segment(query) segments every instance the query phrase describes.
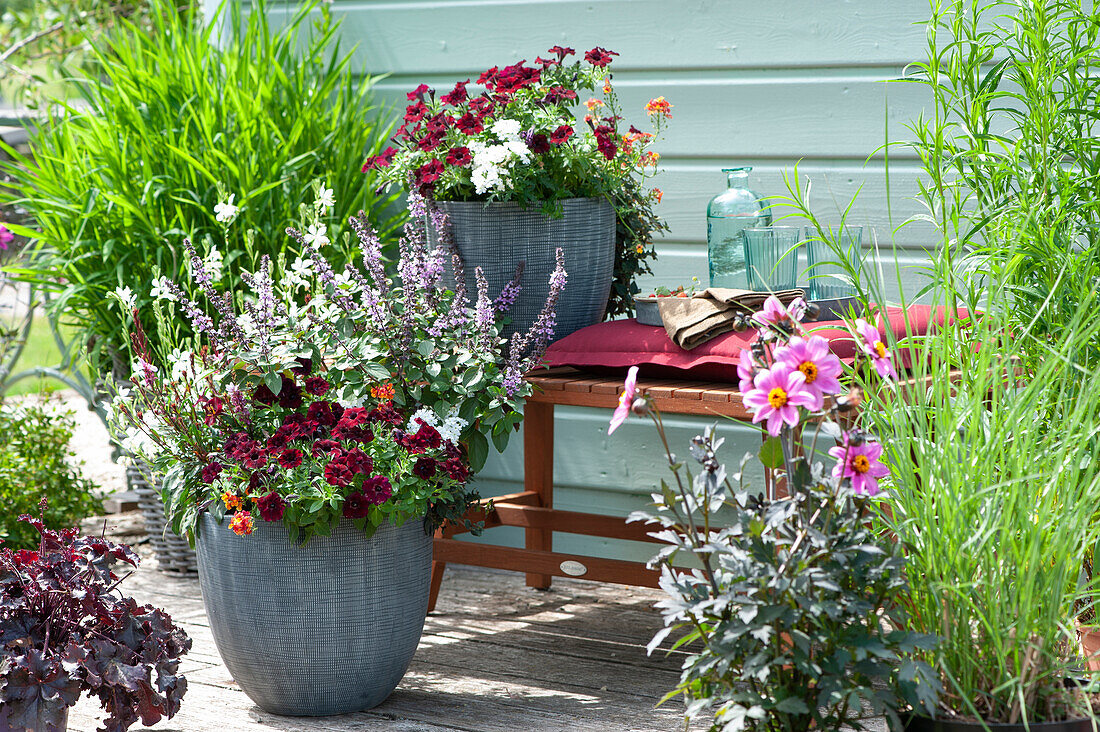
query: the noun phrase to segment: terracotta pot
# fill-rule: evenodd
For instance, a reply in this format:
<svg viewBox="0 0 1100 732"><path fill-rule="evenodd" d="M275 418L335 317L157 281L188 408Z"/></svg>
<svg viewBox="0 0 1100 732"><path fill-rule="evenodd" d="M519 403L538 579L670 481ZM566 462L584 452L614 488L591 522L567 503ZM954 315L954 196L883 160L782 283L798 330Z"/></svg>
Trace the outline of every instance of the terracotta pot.
<svg viewBox="0 0 1100 732"><path fill-rule="evenodd" d="M1092 626L1078 625L1077 630L1082 656L1086 660L1087 668L1091 671L1100 671L1100 627Z"/></svg>

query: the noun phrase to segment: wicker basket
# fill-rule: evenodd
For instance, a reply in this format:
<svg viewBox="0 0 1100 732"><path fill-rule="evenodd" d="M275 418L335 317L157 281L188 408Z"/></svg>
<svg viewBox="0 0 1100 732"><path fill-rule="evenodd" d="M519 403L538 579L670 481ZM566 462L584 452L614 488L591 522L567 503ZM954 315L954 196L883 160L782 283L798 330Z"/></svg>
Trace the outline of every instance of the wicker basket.
<svg viewBox="0 0 1100 732"><path fill-rule="evenodd" d="M614 208L603 198L576 198L563 201L563 217L556 219L547 218L537 207L525 209L511 202L498 203L441 201L437 204L449 216L454 239L463 261L467 288L472 301L476 296L475 267L481 267L488 283L489 296L494 299L512 278L520 261L524 262L521 294L509 311L510 323L503 335L526 331L539 315L547 298L550 276L555 266L555 250L562 247L568 280L558 304L553 340L558 340L575 331L603 320L614 274L616 223Z"/></svg>
<svg viewBox="0 0 1100 732"><path fill-rule="evenodd" d="M138 496L138 505L144 520L146 532L153 546L160 570L175 573L197 573L197 562L195 550L190 547L187 541L166 530L166 522L159 484L152 477L148 466L134 461L126 470L128 488Z"/></svg>

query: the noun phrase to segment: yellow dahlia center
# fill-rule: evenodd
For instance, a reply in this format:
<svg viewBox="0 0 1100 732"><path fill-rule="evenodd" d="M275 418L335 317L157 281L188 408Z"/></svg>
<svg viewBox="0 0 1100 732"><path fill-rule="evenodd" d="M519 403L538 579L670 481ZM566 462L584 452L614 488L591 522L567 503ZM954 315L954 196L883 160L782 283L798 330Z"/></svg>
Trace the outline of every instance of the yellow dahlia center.
<svg viewBox="0 0 1100 732"><path fill-rule="evenodd" d="M806 361L799 365L798 369L805 377L805 383L808 384L813 383L816 379L818 375L818 368L814 362Z"/></svg>
<svg viewBox="0 0 1100 732"><path fill-rule="evenodd" d="M871 467L869 459L864 455L860 454L853 457L851 464L852 469L860 474L867 473Z"/></svg>
<svg viewBox="0 0 1100 732"><path fill-rule="evenodd" d="M787 392L779 387L775 387L768 393L768 402L773 408L778 409L786 405L788 400Z"/></svg>
<svg viewBox="0 0 1100 732"><path fill-rule="evenodd" d="M886 356L886 347L882 341L877 341L874 345L874 349L880 359Z"/></svg>

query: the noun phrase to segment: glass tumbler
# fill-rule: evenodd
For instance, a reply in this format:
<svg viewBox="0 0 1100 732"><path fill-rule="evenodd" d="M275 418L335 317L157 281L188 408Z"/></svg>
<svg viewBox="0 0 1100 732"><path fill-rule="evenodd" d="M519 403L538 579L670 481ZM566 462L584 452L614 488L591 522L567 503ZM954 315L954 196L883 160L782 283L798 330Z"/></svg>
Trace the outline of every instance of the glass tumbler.
<svg viewBox="0 0 1100 732"><path fill-rule="evenodd" d="M743 229L744 250L749 290L760 292L775 292L791 289L796 286L798 271L797 267L800 231L798 227L770 226Z"/></svg>
<svg viewBox="0 0 1100 732"><path fill-rule="evenodd" d="M857 273L861 270L863 226L845 226L839 233L830 229L826 230L824 240L815 228L806 227L804 239L807 247L808 273L812 299L819 300L853 297L857 293L851 280L853 272ZM841 255L847 261L847 267L842 264Z"/></svg>

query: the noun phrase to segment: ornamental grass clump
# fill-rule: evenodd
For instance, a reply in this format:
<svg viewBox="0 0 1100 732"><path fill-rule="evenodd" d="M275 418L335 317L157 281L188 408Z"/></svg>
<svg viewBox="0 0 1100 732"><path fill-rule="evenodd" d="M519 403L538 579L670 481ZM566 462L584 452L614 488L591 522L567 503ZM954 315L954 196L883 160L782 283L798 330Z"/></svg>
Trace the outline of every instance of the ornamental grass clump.
<svg viewBox="0 0 1100 732"><path fill-rule="evenodd" d="M616 53L596 46L571 63L567 59L577 53L573 49L556 45L530 65L524 60L502 68L495 66L482 73L472 85L470 79L457 82L450 91L441 95L424 83L407 94L408 105L390 148L367 159L363 171L379 171L383 180L439 200L513 202L523 207L540 207L545 214L561 216L561 202L568 198L605 197L617 214L617 238L614 281L607 316L633 312L634 277L650 272L648 260L656 257L651 238L667 228L652 211L663 195L658 188L649 188L646 181L655 174L659 155L651 148L671 115L672 105L662 96L644 105L653 131L648 133L625 121L624 111L613 86L611 64ZM583 100L586 111L581 122L574 113Z"/></svg>
<svg viewBox="0 0 1100 732"><path fill-rule="evenodd" d="M46 528L42 520L25 515L19 518L37 531L40 539L35 550L0 549L0 729L36 730L39 714L48 707L73 706L83 692L97 697L108 715L101 728L106 732L124 732L139 720L147 727L178 713L188 682L178 671L180 658L191 648L191 640L163 611L118 594L117 588L122 579L112 570L116 561L136 567L140 559L129 547L98 538L78 536L75 528L56 531ZM45 499L39 509L46 510Z"/></svg>
<svg viewBox="0 0 1100 732"><path fill-rule="evenodd" d="M239 535L252 533L256 521L283 522L294 541L329 534L339 520L348 520L370 534L385 520L398 525L413 517L427 517L430 526L463 516L476 495L467 488L468 478L485 463L490 441L502 451L522 417L516 409L530 388L521 376L540 359L554 325L554 307L567 279L560 253L545 309L528 331L502 340L499 323L519 285L493 303L478 270L478 293L464 291L461 260L450 243L447 217L413 192L394 279L384 267L380 241L363 214L350 220L362 252L362 264L334 269L322 250L330 245L322 237L287 229L305 253L280 272L265 257L256 271L243 273L238 291L217 290L194 249L190 265L206 306L191 300L176 283L164 282L161 298L175 300L205 344L197 349L176 348L166 359L157 357L140 325L140 312L134 308L133 375L128 388L113 401L111 418L123 448L148 461L164 478L165 511L177 533L193 533L201 512L209 510ZM446 256L457 275L457 289L448 289L443 278ZM440 246L428 248L427 218L439 236Z"/></svg>
<svg viewBox="0 0 1100 732"><path fill-rule="evenodd" d="M52 322L72 329L74 348L88 351L91 376L127 376L126 314L113 305L109 294L119 286L133 289L150 339L159 339L148 283L163 277L185 282L190 258L182 242L187 237L204 258L211 277L223 286L238 281L241 271L255 271L262 257L294 256L284 226L306 226L298 205L323 187L339 196L314 225L334 229L362 209L384 238L395 235L400 224L392 197L376 195L377 184L357 172L363 155L381 150L392 124L372 104L372 79L359 71L337 42L338 24L324 3L305 2L275 31L265 2L252 3L244 17L239 3L225 3L216 16L203 19L196 7L179 7L169 0L153 0L143 23L118 17L117 27L88 41L96 72L73 83L82 101L40 121L29 140L29 156L0 143L8 158L0 167L11 182L0 191L0 201L25 213L32 222L10 229L31 239L24 261L12 263L13 274L51 296L46 309ZM169 319L172 341L192 335L187 321ZM330 254L341 265L356 254L350 250Z"/></svg>
<svg viewBox="0 0 1100 732"><path fill-rule="evenodd" d="M699 470L696 474L670 451L659 410L636 388L637 368L632 369L609 431L614 431L632 412L651 416L664 445L675 485L663 481L654 498L656 513L637 512L629 519L657 526L653 536L667 543L650 564L661 569L660 585L668 597L658 603L666 625L649 644L650 653L673 632L680 633L673 647L687 649L679 685L664 698L685 697L687 719L709 716L712 730L788 732L813 729L863 728L868 717L885 715L896 725L905 705L928 712L934 709L939 686L930 666L918 656L935 651L935 636L915 631L908 623L906 558L900 544L881 538L871 527L873 517L889 510L879 486L889 471L880 460L884 446L858 425L859 392L840 387L841 363L824 337L807 332L800 321L807 307L800 299L786 307L772 297L753 319L761 336L741 354L738 368L744 402L769 435L758 457L785 483L789 495L771 501L745 487L741 471L730 475L716 457L722 442L711 428L691 442L690 453ZM884 337L874 324L859 319L848 326L868 361L866 368L893 383L892 354L878 347ZM830 472L816 461L816 440L807 448L801 440L802 426L820 418L820 431L839 442L827 452L835 462Z"/></svg>

